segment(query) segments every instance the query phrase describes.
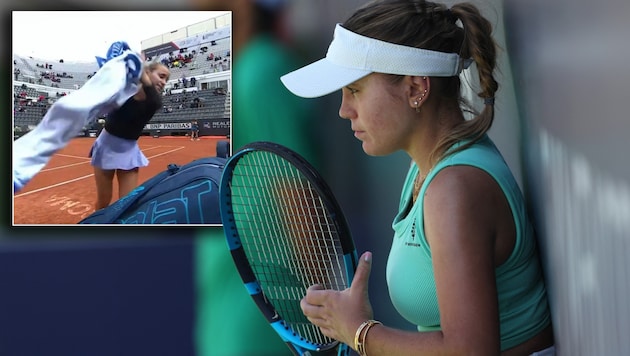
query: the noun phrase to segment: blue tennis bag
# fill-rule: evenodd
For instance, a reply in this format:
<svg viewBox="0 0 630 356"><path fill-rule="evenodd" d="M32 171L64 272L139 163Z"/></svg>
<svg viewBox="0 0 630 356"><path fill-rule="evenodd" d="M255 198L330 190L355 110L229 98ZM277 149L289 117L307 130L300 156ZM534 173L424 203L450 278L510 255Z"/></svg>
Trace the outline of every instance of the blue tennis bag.
<svg viewBox="0 0 630 356"><path fill-rule="evenodd" d="M109 206L99 210L80 221L79 224L221 224L219 205L219 184L224 166L227 161L227 157L208 157L195 160L184 165L169 164L166 170L149 179L128 194Z"/></svg>

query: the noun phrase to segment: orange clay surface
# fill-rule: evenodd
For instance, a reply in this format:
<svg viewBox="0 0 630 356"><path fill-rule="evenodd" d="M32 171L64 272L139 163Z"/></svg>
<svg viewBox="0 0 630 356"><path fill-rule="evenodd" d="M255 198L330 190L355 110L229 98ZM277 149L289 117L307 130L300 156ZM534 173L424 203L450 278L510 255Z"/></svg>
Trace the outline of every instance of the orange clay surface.
<svg viewBox="0 0 630 356"><path fill-rule="evenodd" d="M96 200L96 190L93 170L88 155L95 138L75 138L66 147L55 154L48 163L23 189L13 197L13 225L32 225L75 224L94 212L94 204ZM139 140L140 149L149 160L149 165L139 169L139 184L165 170L170 163L182 165L198 158L216 156L216 145L218 141L226 141L226 137L202 137L197 141L192 141L187 137L161 137L157 138L142 136ZM113 202L118 199L118 186L114 177Z"/></svg>

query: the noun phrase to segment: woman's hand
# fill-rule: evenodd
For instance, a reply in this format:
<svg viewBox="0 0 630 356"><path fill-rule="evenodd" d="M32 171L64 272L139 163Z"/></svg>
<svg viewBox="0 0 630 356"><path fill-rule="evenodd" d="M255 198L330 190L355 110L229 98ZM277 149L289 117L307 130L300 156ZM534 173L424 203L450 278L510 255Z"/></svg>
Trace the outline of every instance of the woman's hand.
<svg viewBox="0 0 630 356"><path fill-rule="evenodd" d="M301 309L310 322L319 327L324 335L352 346L354 342L355 332L362 322L373 318L373 311L369 301L368 284L371 267L371 252L366 252L360 258L351 287L342 291L330 290L325 290L319 285L314 285L308 288L306 296L301 301Z"/></svg>
<svg viewBox="0 0 630 356"><path fill-rule="evenodd" d="M145 52L141 52L140 56L143 68L142 67L141 84L144 86L153 86L153 84L150 78L148 64L146 60L146 56Z"/></svg>
<svg viewBox="0 0 630 356"><path fill-rule="evenodd" d="M149 76L149 70L147 66L143 64L142 74L141 78L141 82L143 86L153 86L153 84Z"/></svg>

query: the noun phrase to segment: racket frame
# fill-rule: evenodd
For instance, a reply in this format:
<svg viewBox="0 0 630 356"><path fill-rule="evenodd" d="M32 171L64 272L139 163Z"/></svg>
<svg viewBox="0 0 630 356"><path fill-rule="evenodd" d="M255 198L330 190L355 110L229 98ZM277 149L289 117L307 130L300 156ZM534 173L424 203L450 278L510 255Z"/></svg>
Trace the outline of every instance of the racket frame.
<svg viewBox="0 0 630 356"><path fill-rule="evenodd" d="M310 351L321 352L331 351L337 348L337 355L348 355L351 347L338 341L323 345L311 342L294 331L278 313L275 307L267 298L248 260L245 250L242 245L232 213L231 200L231 182L234 168L242 157L256 151L265 151L279 156L288 161L307 178L320 196L326 207L327 212L333 213L330 217L341 237L340 241L347 280L349 286L353 278L358 262L357 252L345 217L329 186L316 170L301 156L295 152L281 145L269 142L260 141L248 144L227 160L219 186L221 216L227 243L238 272L249 294L272 327L295 355L309 355Z"/></svg>

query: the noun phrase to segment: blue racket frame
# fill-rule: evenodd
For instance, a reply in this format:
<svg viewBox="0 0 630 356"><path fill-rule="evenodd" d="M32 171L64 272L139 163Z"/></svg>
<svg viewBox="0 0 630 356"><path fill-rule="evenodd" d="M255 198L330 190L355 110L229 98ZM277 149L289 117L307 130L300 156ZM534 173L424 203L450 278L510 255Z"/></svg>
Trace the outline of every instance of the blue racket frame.
<svg viewBox="0 0 630 356"><path fill-rule="evenodd" d="M272 327L292 351L298 356L318 354L331 354L336 348L338 356L346 356L350 354L351 347L338 341L324 345L311 342L298 334L278 313L275 308L268 300L252 268L249 263L238 232L232 213L230 183L234 168L240 158L254 151L265 151L277 154L301 169L302 173L317 183L318 192L323 198L330 211L340 212L333 217L339 231L345 231L348 238L341 241L343 256L348 284L352 281L358 262L358 256L351 237L347 223L329 187L314 168L300 155L285 147L274 143L266 142L254 142L245 146L227 160L219 186L220 204L220 211L227 244L239 273L249 294Z"/></svg>

